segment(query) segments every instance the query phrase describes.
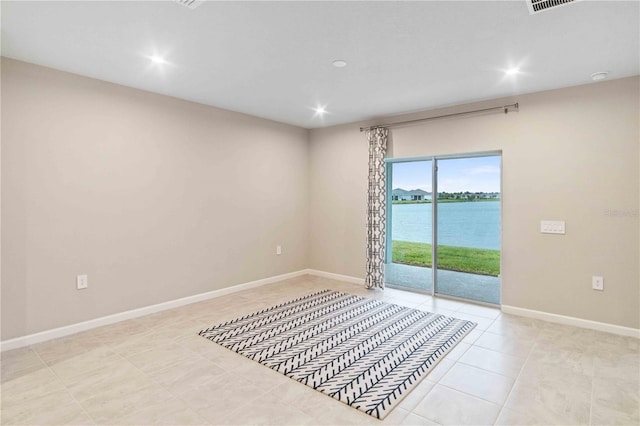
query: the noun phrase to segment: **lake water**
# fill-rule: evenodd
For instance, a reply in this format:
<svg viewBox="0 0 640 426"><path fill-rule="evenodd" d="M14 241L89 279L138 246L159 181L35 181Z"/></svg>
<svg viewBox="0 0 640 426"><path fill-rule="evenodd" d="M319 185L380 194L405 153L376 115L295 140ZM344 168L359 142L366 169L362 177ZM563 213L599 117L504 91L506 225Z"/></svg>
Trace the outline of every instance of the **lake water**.
<svg viewBox="0 0 640 426"><path fill-rule="evenodd" d="M445 245L477 248L500 249L500 202L463 202L459 203L444 203L438 204L438 244ZM392 204L392 239L405 241L431 243L432 225L432 204Z"/></svg>

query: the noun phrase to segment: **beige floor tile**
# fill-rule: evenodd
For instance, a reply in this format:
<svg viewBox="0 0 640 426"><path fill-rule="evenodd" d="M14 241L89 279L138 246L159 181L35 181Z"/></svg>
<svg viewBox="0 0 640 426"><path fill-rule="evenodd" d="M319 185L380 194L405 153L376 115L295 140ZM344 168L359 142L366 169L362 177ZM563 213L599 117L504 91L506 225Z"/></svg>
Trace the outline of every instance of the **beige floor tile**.
<svg viewBox="0 0 640 426"><path fill-rule="evenodd" d="M433 300L433 306L437 308L442 308L447 309L453 311L457 311L469 304L460 301L439 297L435 297L431 300Z"/></svg>
<svg viewBox="0 0 640 426"><path fill-rule="evenodd" d="M526 366L515 384L509 397L504 406L515 411L556 424L588 424L591 402L592 382L590 377L557 367L547 367L543 369L535 367Z"/></svg>
<svg viewBox="0 0 640 426"><path fill-rule="evenodd" d="M578 343L583 342L585 346L592 346L591 340L597 338L598 332L591 330L568 325L548 322L544 323L542 328L541 339L549 339L557 342L568 341L572 341Z"/></svg>
<svg viewBox="0 0 640 426"><path fill-rule="evenodd" d="M271 400L275 398L281 403L293 405L314 419L313 423L322 425L359 424L366 424L378 422L378 420L347 405L339 401L298 382L291 380L291 382L280 386L264 396L266 400Z"/></svg>
<svg viewBox="0 0 640 426"><path fill-rule="evenodd" d="M326 412L328 407L334 407L334 404L342 404L328 396L290 378L290 381L279 386L270 393L276 395L280 402L287 404L295 404L299 406L301 410L314 417L320 416Z"/></svg>
<svg viewBox="0 0 640 426"><path fill-rule="evenodd" d="M431 296L408 294L396 289L368 290L359 285L319 277L307 276L233 294L118 323L26 348L2 353L1 424L205 424L286 423L327 425L412 424L544 424L639 424L640 342L636 339L505 314L491 308ZM197 335L201 329L323 289L330 289L412 306L450 316L478 321L481 325L469 333L382 422ZM504 406L499 403L508 395Z"/></svg>
<svg viewBox="0 0 640 426"><path fill-rule="evenodd" d="M156 386L154 381L134 366L124 360L117 364L109 364L84 375L75 377L64 384L78 402L83 403L87 400L102 397L128 395L134 393L139 389Z"/></svg>
<svg viewBox="0 0 640 426"><path fill-rule="evenodd" d="M472 329L461 341L461 342L469 344L474 344L477 340L477 339L481 337L484 332L484 331L477 329Z"/></svg>
<svg viewBox="0 0 640 426"><path fill-rule="evenodd" d="M176 389L175 395L181 399L205 418L210 420L212 414L216 414L232 408L236 408L249 402L257 399L267 393L263 389L246 380L237 377L231 372L220 377L182 389L179 393Z"/></svg>
<svg viewBox="0 0 640 426"><path fill-rule="evenodd" d="M89 332L95 332L96 338L100 340L104 345L112 348L116 345L120 344L136 336L149 332L149 324L145 324L140 318L117 322L107 326L100 327Z"/></svg>
<svg viewBox="0 0 640 426"><path fill-rule="evenodd" d="M30 347L26 347L13 350L5 351L0 354L0 382L2 383L12 380L41 369L46 368L45 364L37 353Z"/></svg>
<svg viewBox="0 0 640 426"><path fill-rule="evenodd" d="M545 329L550 323L537 319L509 314L502 312L500 316L495 321L505 324L530 328L541 330Z"/></svg>
<svg viewBox="0 0 640 426"><path fill-rule="evenodd" d="M403 291L397 291L396 289L390 297L391 303L395 303L400 305L414 307L421 304L425 303L432 302L433 298L429 295L416 293L411 293Z"/></svg>
<svg viewBox="0 0 640 426"><path fill-rule="evenodd" d="M214 355L220 352L222 349L228 352L232 352L227 349L222 347L217 344L197 334L193 334L177 338L175 342L176 343L189 350L200 355L204 358L208 358L209 355Z"/></svg>
<svg viewBox="0 0 640 426"><path fill-rule="evenodd" d="M636 353L618 353L604 352L605 351L594 356L594 374L596 377L610 379L619 379L640 378L640 356Z"/></svg>
<svg viewBox="0 0 640 426"><path fill-rule="evenodd" d="M217 379L226 374L224 370L213 363L205 359L201 359L195 362L173 365L167 368L159 370L149 374L152 379L157 383L163 385L173 393L176 392L180 393L188 388L208 381Z"/></svg>
<svg viewBox="0 0 640 426"><path fill-rule="evenodd" d="M215 343L201 336L197 336L196 340L183 341L179 342L186 348L197 353L202 357L212 362L217 366L226 371L231 371L242 368L255 362L237 353Z"/></svg>
<svg viewBox="0 0 640 426"><path fill-rule="evenodd" d="M84 410L76 416L74 416L69 420L65 424L65 426L91 426L96 424L90 416Z"/></svg>
<svg viewBox="0 0 640 426"><path fill-rule="evenodd" d="M414 301L409 300L392 298L387 298L389 299L385 299L386 302L400 306L407 307L407 308L418 309L416 308L422 304L415 301Z"/></svg>
<svg viewBox="0 0 640 426"><path fill-rule="evenodd" d="M534 407L523 407L516 409L504 408L495 424L502 426L512 426L516 425L529 426L556 426L585 425L589 424L576 420L572 420L570 417L546 410L538 406Z"/></svg>
<svg viewBox="0 0 640 426"><path fill-rule="evenodd" d="M97 370L103 369L108 366L123 362L123 358L119 355L106 347L101 347L96 349L87 351L73 357L68 357L65 360L49 363L49 366L60 380L66 383L73 381L75 377L92 373Z"/></svg>
<svg viewBox="0 0 640 426"><path fill-rule="evenodd" d="M410 426L414 425L417 426L435 426L439 424L437 423L425 418L414 413L409 413L403 420L400 424Z"/></svg>
<svg viewBox="0 0 640 426"><path fill-rule="evenodd" d="M463 363L506 376L513 378L517 377L526 359L525 357L517 357L475 346L471 346L459 360L459 362Z"/></svg>
<svg viewBox="0 0 640 426"><path fill-rule="evenodd" d="M430 381L435 383L439 381L456 362L445 357L439 361L435 368L432 369L428 374L426 379Z"/></svg>
<svg viewBox="0 0 640 426"><path fill-rule="evenodd" d="M470 314L481 317L484 317L489 319L494 320L500 316L501 312L499 308L490 307L479 305L470 304L466 304L457 311L460 312Z"/></svg>
<svg viewBox="0 0 640 426"><path fill-rule="evenodd" d="M229 423L243 425L309 425L314 424L314 418L299 409L294 405L289 405L276 401L271 401L264 399L260 399L241 405L225 419L223 419L223 423ZM218 416L216 412L212 417L211 411L202 411L202 415L214 424Z"/></svg>
<svg viewBox="0 0 640 426"><path fill-rule="evenodd" d="M125 358L143 372L151 376L155 373L172 367L197 363L203 358L198 355L190 351L176 343L171 343L164 345L158 344L143 352L139 352Z"/></svg>
<svg viewBox="0 0 640 426"><path fill-rule="evenodd" d="M155 348L162 347L175 343L173 338L164 333L160 333L153 330L141 334L137 334L119 344L112 347L115 352L124 357L130 357L140 353L148 351Z"/></svg>
<svg viewBox="0 0 640 426"><path fill-rule="evenodd" d="M413 411L417 415L443 425L492 425L496 419L500 411L500 406L489 402L437 384L426 397L418 405Z"/></svg>
<svg viewBox="0 0 640 426"><path fill-rule="evenodd" d="M593 408L590 424L596 426L604 425L605 426L615 425L626 426L637 426L640 422L637 415L632 415L628 413L615 410L605 406L598 406Z"/></svg>
<svg viewBox="0 0 640 426"><path fill-rule="evenodd" d="M381 423L387 425L401 425L406 417L411 413L403 408L397 407L390 412L383 420Z"/></svg>
<svg viewBox="0 0 640 426"><path fill-rule="evenodd" d="M508 396L514 383L513 379L494 373L464 364L456 363L439 382L439 384L460 391L496 404L502 405Z"/></svg>
<svg viewBox="0 0 640 426"><path fill-rule="evenodd" d="M191 305L184 305L184 306L163 311L141 317L135 319L136 323L138 324L147 331L152 331L161 328L169 327L184 323L182 322L193 320L193 313L198 311L198 304Z"/></svg>
<svg viewBox="0 0 640 426"><path fill-rule="evenodd" d="M426 426L437 425L437 423L431 421L414 413L405 410L398 407L389 414L384 419L381 423L384 425L405 425Z"/></svg>
<svg viewBox="0 0 640 426"><path fill-rule="evenodd" d="M245 364L240 368L233 370L233 374L240 378L243 378L248 381L257 386L265 391L268 391L283 384L285 385L294 380L268 367L258 363L258 362L253 361L250 363Z"/></svg>
<svg viewBox="0 0 640 426"><path fill-rule="evenodd" d="M448 309L429 305L421 304L416 307L416 309L422 310L428 312L443 315L448 317L457 318L457 312L453 310Z"/></svg>
<svg viewBox="0 0 640 426"><path fill-rule="evenodd" d="M640 339L633 337L616 335L611 333L600 332L591 330L593 334L593 345L595 350L600 353L604 350L605 352L610 351L616 353L620 352L627 353L633 353L638 354L640 351Z"/></svg>
<svg viewBox="0 0 640 426"><path fill-rule="evenodd" d="M454 361L459 359L471 346L471 344L465 343L461 341L455 345L455 347L446 354L446 358Z"/></svg>
<svg viewBox="0 0 640 426"><path fill-rule="evenodd" d="M156 334L163 335L175 341L185 337L196 335L197 336L200 331L210 326L209 322L202 319L187 319L179 322L175 322L164 326L154 328L154 333Z"/></svg>
<svg viewBox="0 0 640 426"><path fill-rule="evenodd" d="M540 381L551 380L566 381L564 382L574 381L584 386L591 386L592 381L592 377L588 375L578 373L571 369L569 369L559 365L544 365L534 362L530 359L528 359L518 377L518 381L533 382L535 383Z"/></svg>
<svg viewBox="0 0 640 426"><path fill-rule="evenodd" d="M165 402L173 398L171 394L153 383L152 385L136 386L131 390L121 387L110 389L105 389L88 399L80 401L80 403L86 412L99 424L112 424L117 419L131 414L138 411L143 407L150 410L163 408Z"/></svg>
<svg viewBox="0 0 640 426"><path fill-rule="evenodd" d="M128 414L110 421L113 425L199 425L208 424L208 421L189 408L183 401L175 398L164 400L158 405L146 406L140 410Z"/></svg>
<svg viewBox="0 0 640 426"><path fill-rule="evenodd" d="M517 339L536 340L541 333L543 325L534 320L530 320L526 318L515 318L512 316L507 316L503 315L496 319L487 329L487 331L497 334Z"/></svg>
<svg viewBox="0 0 640 426"><path fill-rule="evenodd" d="M67 337L56 339L31 346L36 351L40 357L45 363L49 364L61 362L67 359L75 357L90 350L97 348L98 344L89 344L85 345L84 339L75 335Z"/></svg>
<svg viewBox="0 0 640 426"><path fill-rule="evenodd" d="M534 365L538 365L542 368L549 366L559 367L573 371L577 373L592 376L594 373L594 367L595 359L593 355L575 350L558 349L550 350L546 348L541 348L536 345L532 350L529 358L528 363Z"/></svg>
<svg viewBox="0 0 640 426"><path fill-rule="evenodd" d="M535 349L543 350L549 352L563 351L591 356L595 355L594 346L590 341L585 339L579 331L572 334L549 335L544 329L536 340Z"/></svg>
<svg viewBox="0 0 640 426"><path fill-rule="evenodd" d="M16 405L20 405L30 401L36 400L50 394L60 392L66 392L66 388L48 368L45 368L26 374L2 384L2 409L9 408Z"/></svg>
<svg viewBox="0 0 640 426"><path fill-rule="evenodd" d="M7 406L3 406L1 416L1 424L6 425L18 424L21 425L52 425L73 423L86 415L82 408L66 390L61 390L43 395L18 403Z"/></svg>
<svg viewBox="0 0 640 426"><path fill-rule="evenodd" d="M399 404L398 407L408 411L412 411L418 404L422 400L423 400L435 385L436 383L431 381L427 379L423 379L416 387L411 390Z"/></svg>
<svg viewBox="0 0 640 426"><path fill-rule="evenodd" d="M474 345L487 349L517 357L527 357L531 351L535 342L531 340L514 338L492 333L487 331L480 336L474 343Z"/></svg>
<svg viewBox="0 0 640 426"><path fill-rule="evenodd" d="M639 378L628 377L627 379L595 378L593 382L592 409L591 424L629 424L640 424L640 383Z"/></svg>
<svg viewBox="0 0 640 426"><path fill-rule="evenodd" d="M459 311L457 311L454 317L474 322L476 325L474 329L484 331L488 329L492 325L495 320L488 318L467 313Z"/></svg>

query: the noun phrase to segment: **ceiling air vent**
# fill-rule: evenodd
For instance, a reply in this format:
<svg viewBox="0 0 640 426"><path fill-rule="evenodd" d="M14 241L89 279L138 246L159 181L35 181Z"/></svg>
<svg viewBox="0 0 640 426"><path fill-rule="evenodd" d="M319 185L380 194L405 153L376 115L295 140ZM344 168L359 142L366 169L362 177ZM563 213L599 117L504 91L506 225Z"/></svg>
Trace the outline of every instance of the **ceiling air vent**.
<svg viewBox="0 0 640 426"><path fill-rule="evenodd" d="M204 2L204 0L173 0L176 2L191 9L194 9Z"/></svg>
<svg viewBox="0 0 640 426"><path fill-rule="evenodd" d="M529 10L530 14L534 14L575 2L581 0L527 0L527 6Z"/></svg>

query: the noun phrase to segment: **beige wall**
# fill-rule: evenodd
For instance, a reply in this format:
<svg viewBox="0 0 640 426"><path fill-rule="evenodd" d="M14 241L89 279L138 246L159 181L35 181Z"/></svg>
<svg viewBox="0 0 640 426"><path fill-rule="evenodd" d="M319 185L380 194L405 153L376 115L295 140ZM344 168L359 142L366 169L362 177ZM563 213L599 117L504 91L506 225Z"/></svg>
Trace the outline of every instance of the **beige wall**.
<svg viewBox="0 0 640 426"><path fill-rule="evenodd" d="M3 58L2 62L2 340L271 276L307 268L308 196L308 134L306 130L19 62ZM89 289L75 290L76 274L89 274ZM275 245L283 245L283 255L275 256Z"/></svg>
<svg viewBox="0 0 640 426"><path fill-rule="evenodd" d="M503 153L502 304L636 328L640 328L639 217L640 78L628 78L594 84L389 119L393 121L436 115L518 101L521 111L507 114L500 113L435 121L391 130L390 157L403 157L468 153L499 150ZM358 123L310 131L310 268L357 277L364 276L367 143ZM563 236L539 234L539 223L541 219L566 220L567 233ZM605 292L591 290L591 275L603 275L605 280ZM618 215L607 215L606 211L615 211Z"/></svg>
<svg viewBox="0 0 640 426"><path fill-rule="evenodd" d="M305 268L364 277L367 144L359 123L310 131L14 61L2 59L2 246L2 340ZM521 112L444 120L391 130L390 157L404 157L498 150L503 151L503 304L638 328L640 307L639 237L640 79L632 78L393 118L398 120L458 111L518 100ZM543 235L538 232L540 219L563 219L568 223L566 236ZM590 290L590 275L605 276L605 292ZM89 289L75 290L75 276L89 274ZM283 245L283 256L275 256L275 244Z"/></svg>

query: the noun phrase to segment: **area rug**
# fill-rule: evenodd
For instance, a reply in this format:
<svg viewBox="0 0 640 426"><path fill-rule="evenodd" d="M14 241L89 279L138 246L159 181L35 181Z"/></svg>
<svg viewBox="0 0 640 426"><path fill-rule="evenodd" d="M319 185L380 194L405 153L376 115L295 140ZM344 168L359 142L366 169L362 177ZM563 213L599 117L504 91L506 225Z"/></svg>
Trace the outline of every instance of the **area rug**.
<svg viewBox="0 0 640 426"><path fill-rule="evenodd" d="M379 419L383 419L476 324L472 322L400 306L373 299L328 290L324 290L200 331L200 335L349 405Z"/></svg>

